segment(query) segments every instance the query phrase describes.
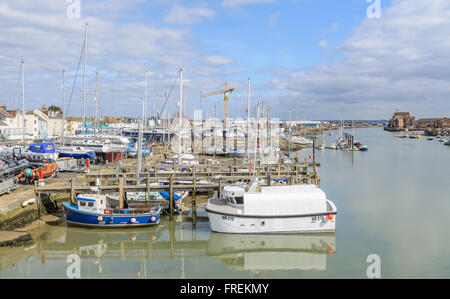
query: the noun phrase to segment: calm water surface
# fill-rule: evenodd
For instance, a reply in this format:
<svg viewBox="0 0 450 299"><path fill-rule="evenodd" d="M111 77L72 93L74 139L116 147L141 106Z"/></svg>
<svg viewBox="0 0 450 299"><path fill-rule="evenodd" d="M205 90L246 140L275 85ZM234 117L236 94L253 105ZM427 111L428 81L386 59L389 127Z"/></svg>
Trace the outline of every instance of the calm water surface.
<svg viewBox="0 0 450 299"><path fill-rule="evenodd" d="M190 222L169 222L164 219L158 227L128 230L100 230L60 227L45 227L34 245L16 248L0 248L0 278L69 278L73 277L90 278L367 278L367 257L372 254L380 256L380 272L382 278L450 278L450 179L450 147L436 141L394 138L399 134L386 132L379 128L354 130L356 137L363 143L369 145L369 152L316 151L316 160L322 163L319 172L322 188L338 208L336 233L332 235L284 235L254 236L211 234L208 222L200 222L194 230ZM311 150L297 153L302 160L310 155ZM335 142L336 132L331 136L326 135L327 144Z"/></svg>

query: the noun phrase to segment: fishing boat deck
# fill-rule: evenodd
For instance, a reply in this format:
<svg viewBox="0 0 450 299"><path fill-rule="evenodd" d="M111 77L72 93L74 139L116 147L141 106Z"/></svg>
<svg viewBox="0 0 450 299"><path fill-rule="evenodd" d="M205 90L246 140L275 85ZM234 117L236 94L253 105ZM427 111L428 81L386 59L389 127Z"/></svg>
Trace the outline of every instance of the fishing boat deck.
<svg viewBox="0 0 450 299"><path fill-rule="evenodd" d="M215 198L211 199L210 199L208 203L207 208L214 211L219 211L223 213L232 214L238 214L242 213L242 209L237 208L229 205L225 199Z"/></svg>

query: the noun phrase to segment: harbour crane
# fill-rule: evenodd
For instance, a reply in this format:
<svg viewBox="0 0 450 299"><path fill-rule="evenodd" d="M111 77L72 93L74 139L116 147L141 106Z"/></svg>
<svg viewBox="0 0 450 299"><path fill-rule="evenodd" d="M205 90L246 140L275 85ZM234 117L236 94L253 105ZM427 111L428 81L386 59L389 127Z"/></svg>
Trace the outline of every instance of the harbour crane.
<svg viewBox="0 0 450 299"><path fill-rule="evenodd" d="M225 89L220 91L212 92L201 96L204 98L219 94L224 94L224 114L225 112L224 121L224 127L227 128L228 110L228 93L233 93L231 92L235 91L235 88L228 88L227 82L225 82Z"/></svg>

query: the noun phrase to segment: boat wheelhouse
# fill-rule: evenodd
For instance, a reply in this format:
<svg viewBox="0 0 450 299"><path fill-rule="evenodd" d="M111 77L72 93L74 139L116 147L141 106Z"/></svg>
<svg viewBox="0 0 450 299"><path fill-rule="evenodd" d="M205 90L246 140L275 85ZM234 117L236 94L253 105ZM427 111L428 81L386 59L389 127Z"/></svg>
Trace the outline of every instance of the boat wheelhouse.
<svg viewBox="0 0 450 299"><path fill-rule="evenodd" d="M60 155L56 152L54 144L49 142L45 142L41 143L33 143L29 145L29 147L28 151L24 151L22 154L27 155L25 156L30 156L32 160L51 160L55 161L58 157Z"/></svg>

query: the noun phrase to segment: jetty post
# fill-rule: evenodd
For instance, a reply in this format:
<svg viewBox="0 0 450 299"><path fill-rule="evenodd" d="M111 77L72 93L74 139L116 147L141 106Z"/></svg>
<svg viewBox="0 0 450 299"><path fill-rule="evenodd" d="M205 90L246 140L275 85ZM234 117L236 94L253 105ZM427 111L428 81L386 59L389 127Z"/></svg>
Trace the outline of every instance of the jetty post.
<svg viewBox="0 0 450 299"><path fill-rule="evenodd" d="M172 222L173 218L174 211L173 208L174 201L173 184L173 174L170 174L169 179L169 188L170 204L169 202L170 208L170 219Z"/></svg>
<svg viewBox="0 0 450 299"><path fill-rule="evenodd" d="M124 188L123 190L124 184L124 179L121 175L121 177L119 177L119 198L120 202L119 205L120 209L123 209L124 207Z"/></svg>
<svg viewBox="0 0 450 299"><path fill-rule="evenodd" d="M150 201L150 181L149 179L150 175L151 174L147 173L146 186L146 203L147 205Z"/></svg>
<svg viewBox="0 0 450 299"><path fill-rule="evenodd" d="M192 215L193 227L197 226L196 225L196 191L196 180L194 175L193 184L192 201L191 205L192 205L191 209L192 211Z"/></svg>
<svg viewBox="0 0 450 299"><path fill-rule="evenodd" d="M75 190L75 177L72 177L70 181L70 201L71 203L75 203L75 199L76 195Z"/></svg>

